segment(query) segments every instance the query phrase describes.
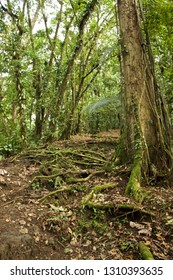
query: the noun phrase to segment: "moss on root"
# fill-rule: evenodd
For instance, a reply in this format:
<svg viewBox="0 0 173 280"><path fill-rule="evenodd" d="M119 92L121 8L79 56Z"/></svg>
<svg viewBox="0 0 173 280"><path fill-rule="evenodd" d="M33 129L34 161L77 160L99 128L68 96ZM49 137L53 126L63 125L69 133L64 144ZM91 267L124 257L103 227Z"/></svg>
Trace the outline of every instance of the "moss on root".
<svg viewBox="0 0 173 280"><path fill-rule="evenodd" d="M137 160L139 161L136 161L131 172L131 174L128 183L126 187L125 193L133 197L136 201L141 202L143 201L146 196L147 193L145 192L141 186L140 182L141 182L142 175L141 174L141 168L142 164L141 160Z"/></svg>
<svg viewBox="0 0 173 280"><path fill-rule="evenodd" d="M93 197L94 192L95 193L98 193L103 191L109 188L111 188L115 187L117 183L107 183L109 184L99 185L95 186L90 193L83 197L82 202L82 204L83 206L88 205L88 204Z"/></svg>
<svg viewBox="0 0 173 280"><path fill-rule="evenodd" d="M139 245L139 250L142 257L142 259L147 260L154 260L154 258L148 246L146 245L142 242L140 242Z"/></svg>

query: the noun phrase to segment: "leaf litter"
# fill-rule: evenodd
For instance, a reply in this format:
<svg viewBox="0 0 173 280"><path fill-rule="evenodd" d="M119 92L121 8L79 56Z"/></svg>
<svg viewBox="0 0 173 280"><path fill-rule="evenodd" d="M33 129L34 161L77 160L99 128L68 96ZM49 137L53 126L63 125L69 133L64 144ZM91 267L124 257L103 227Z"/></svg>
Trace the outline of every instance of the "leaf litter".
<svg viewBox="0 0 173 280"><path fill-rule="evenodd" d="M110 173L100 172L104 164L104 159L108 159L114 151L118 133L111 131L111 136L108 132L93 138L89 135L72 137L71 141L57 141L45 151L28 152L22 155L4 160L0 162L0 202L1 214L0 229L1 235L6 235L7 243L9 242L11 232L15 232L25 236L30 236L33 243L30 256L23 254L21 248L19 259L24 259L28 257L32 259L115 259L142 259L139 250L139 242L143 241L149 246L155 259L173 259L172 245L173 241L173 184L168 186L161 182L153 186L145 186L150 194L143 203L142 208L153 212L154 216L148 216L143 213L132 211L118 211L115 205L126 203L136 203L123 193L129 177L128 167L116 168ZM106 204L111 203L115 207L108 209L102 209L83 207L81 203L83 197L90 193L95 186L116 182L115 187L93 194L93 203ZM40 174L40 170L44 165L44 172L52 166L58 167L51 151L58 149L57 159L62 150L68 149L63 155L64 161L59 161L58 172L59 182L52 191L51 187L53 175L48 171L43 179L43 174ZM7 257L0 251L1 259ZM15 254L10 256L10 259L17 258ZM92 155L95 156L92 165ZM16 246L22 248L22 243ZM87 177L94 172L94 176ZM49 180L44 178L49 175ZM38 153L37 158L33 154ZM36 176L38 180L33 182Z"/></svg>

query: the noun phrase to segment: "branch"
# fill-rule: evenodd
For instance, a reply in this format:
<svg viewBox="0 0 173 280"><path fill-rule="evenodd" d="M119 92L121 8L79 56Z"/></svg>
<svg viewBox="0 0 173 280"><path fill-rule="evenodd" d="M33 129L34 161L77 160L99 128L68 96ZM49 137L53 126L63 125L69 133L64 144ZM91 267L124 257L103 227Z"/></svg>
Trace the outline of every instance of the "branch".
<svg viewBox="0 0 173 280"><path fill-rule="evenodd" d="M2 10L5 12L9 15L10 15L16 25L18 29L20 37L22 35L24 31L23 32L23 28L21 24L23 21L23 17L22 15L22 19L21 21L21 16L19 16L13 13L11 6L12 8L12 6L10 1L8 0L7 0L7 4L8 8L7 8L0 3L1 5ZM26 2L26 0L25 1L23 6L23 10L24 10ZM22 10L22 14L23 16L23 12Z"/></svg>
<svg viewBox="0 0 173 280"><path fill-rule="evenodd" d="M56 104L56 112L58 115L59 110L63 97L66 86L68 82L69 75L74 64L75 59L76 59L80 52L82 48L83 42L83 38L84 28L89 18L89 17L94 9L95 5L97 4L97 0L92 0L85 12L82 18L79 23L79 33L77 39L76 46L75 46L73 54L68 64L64 78L61 84L58 88L57 93L58 98Z"/></svg>
<svg viewBox="0 0 173 280"><path fill-rule="evenodd" d="M49 62L49 66L51 66L53 61L53 58L55 58L55 53L54 53L56 45L56 40L58 33L62 17L63 5L63 3L59 4L61 5L60 9L60 13L57 23L55 32L53 40L51 46L51 52Z"/></svg>
<svg viewBox="0 0 173 280"><path fill-rule="evenodd" d="M1 4L0 2L2 10L7 13L14 19L18 19L18 16L12 12L11 8L11 4L8 0L7 2L8 3L8 7L7 9L4 5L3 7L2 1Z"/></svg>
<svg viewBox="0 0 173 280"><path fill-rule="evenodd" d="M40 2L38 2L38 6L37 7L34 15L32 20L31 21L32 31L34 29L36 21L37 21L38 15L40 8Z"/></svg>

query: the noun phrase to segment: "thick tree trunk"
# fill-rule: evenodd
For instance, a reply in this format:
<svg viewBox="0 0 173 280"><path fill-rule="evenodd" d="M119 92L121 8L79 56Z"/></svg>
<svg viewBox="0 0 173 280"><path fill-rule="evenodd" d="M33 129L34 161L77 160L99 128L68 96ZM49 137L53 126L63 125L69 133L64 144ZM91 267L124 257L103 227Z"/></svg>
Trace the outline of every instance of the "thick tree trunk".
<svg viewBox="0 0 173 280"><path fill-rule="evenodd" d="M136 0L118 0L118 12L121 35L122 64L123 82L123 101L125 116L124 136L125 154L126 156L134 165L128 186L127 191L129 194L133 185L139 186L142 174L146 175L154 173L167 171L171 166L172 160L170 144L169 124L162 98L157 87L154 72L154 68L151 57L151 51L144 41L144 37L142 33L141 20L139 13L139 8ZM138 192L136 189L135 196Z"/></svg>

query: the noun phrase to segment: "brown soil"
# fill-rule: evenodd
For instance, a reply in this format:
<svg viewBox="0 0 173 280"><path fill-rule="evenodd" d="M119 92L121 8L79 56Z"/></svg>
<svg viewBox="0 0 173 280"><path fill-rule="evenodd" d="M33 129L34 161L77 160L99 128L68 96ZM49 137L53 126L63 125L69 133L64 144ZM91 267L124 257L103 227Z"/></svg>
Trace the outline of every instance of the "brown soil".
<svg viewBox="0 0 173 280"><path fill-rule="evenodd" d="M42 259L46 260L79 259L141 259L138 242L143 241L150 249L155 259L173 259L173 186L167 178L157 179L149 178L148 183L145 187L149 194L142 205L137 204L123 193L128 180L129 170L128 166L115 167L111 173L105 172L103 166L105 161L109 159L113 153L118 136L118 131L111 131L106 133L101 133L95 136L85 135L74 136L68 141L57 141L51 146L28 151L17 156L0 161L0 259ZM65 151L64 159L61 156L61 176L59 185L55 189L50 178L46 181L45 176L50 176L51 162L46 155L55 149L59 151ZM114 206L106 210L102 209L83 207L81 203L83 197L90 193L94 186L107 184L115 182L115 186L94 195L94 202L102 204L108 203ZM137 205L141 211L126 210L118 209L117 204L133 204ZM33 181L34 176L43 175L43 179ZM70 181L69 174L69 166L71 166L71 177L77 181ZM85 180L93 171L98 173ZM89 155L84 151L91 151L92 162ZM145 211L153 214L145 214ZM51 165L55 165L55 160ZM60 184L61 188L57 191Z"/></svg>

